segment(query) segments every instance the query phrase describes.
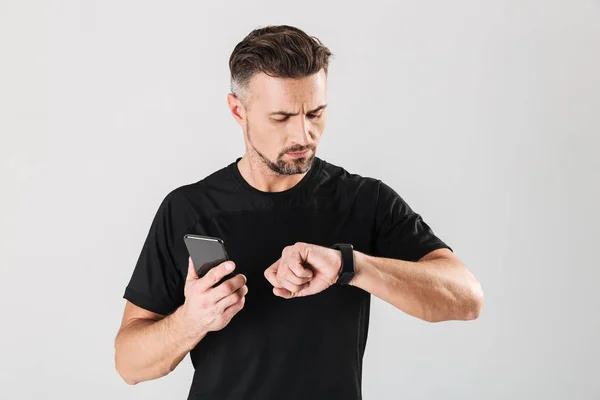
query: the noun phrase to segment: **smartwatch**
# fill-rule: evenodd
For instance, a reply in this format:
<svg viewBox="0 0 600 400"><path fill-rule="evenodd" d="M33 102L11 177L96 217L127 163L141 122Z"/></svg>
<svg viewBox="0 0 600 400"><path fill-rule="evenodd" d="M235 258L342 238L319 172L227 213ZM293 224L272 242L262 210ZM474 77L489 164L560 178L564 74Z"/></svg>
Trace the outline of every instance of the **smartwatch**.
<svg viewBox="0 0 600 400"><path fill-rule="evenodd" d="M331 248L340 250L342 262L341 263L341 268L340 268L337 281L335 283L339 285L348 285L355 275L355 262L353 248L352 244L344 243L336 243Z"/></svg>

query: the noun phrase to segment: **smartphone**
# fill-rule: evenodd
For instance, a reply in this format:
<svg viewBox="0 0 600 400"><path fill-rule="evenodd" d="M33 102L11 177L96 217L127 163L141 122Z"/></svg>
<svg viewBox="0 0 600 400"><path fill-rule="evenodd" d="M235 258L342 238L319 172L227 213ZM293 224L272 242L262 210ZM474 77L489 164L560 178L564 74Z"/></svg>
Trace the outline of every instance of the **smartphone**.
<svg viewBox="0 0 600 400"><path fill-rule="evenodd" d="M201 278L211 269L225 261L229 260L225 245L223 240L216 237L204 236L192 234L185 234L183 238L189 254L191 258L199 278ZM234 275L234 270L223 278L212 287L217 286L224 281L230 278Z"/></svg>

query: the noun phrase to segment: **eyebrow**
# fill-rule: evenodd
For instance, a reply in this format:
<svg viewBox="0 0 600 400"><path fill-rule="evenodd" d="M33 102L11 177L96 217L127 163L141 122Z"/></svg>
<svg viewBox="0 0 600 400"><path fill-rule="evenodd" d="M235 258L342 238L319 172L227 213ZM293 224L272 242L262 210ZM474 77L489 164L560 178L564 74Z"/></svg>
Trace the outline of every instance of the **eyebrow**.
<svg viewBox="0 0 600 400"><path fill-rule="evenodd" d="M299 114L300 113L294 113L283 111L277 111L267 114L270 115L281 115L290 117L291 116L295 116ZM308 111L308 114L314 113L318 111L327 107L327 104L324 104L312 110Z"/></svg>

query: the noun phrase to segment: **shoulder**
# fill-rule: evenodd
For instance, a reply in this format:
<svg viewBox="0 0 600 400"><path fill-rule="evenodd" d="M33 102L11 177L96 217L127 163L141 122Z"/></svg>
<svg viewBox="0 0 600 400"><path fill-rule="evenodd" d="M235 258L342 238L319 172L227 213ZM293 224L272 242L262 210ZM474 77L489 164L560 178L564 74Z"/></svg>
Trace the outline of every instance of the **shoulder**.
<svg viewBox="0 0 600 400"><path fill-rule="evenodd" d="M366 191L374 193L377 192L380 180L374 177L368 176L364 174L358 173L347 168L322 159L321 178L324 182L332 182L343 187L354 190Z"/></svg>
<svg viewBox="0 0 600 400"><path fill-rule="evenodd" d="M208 216L219 211L223 204L228 204L239 196L239 189L231 173L226 166L219 169L194 182L190 182L173 188L164 196L163 202L163 206L171 207L173 212L190 214Z"/></svg>
<svg viewBox="0 0 600 400"><path fill-rule="evenodd" d="M323 160L323 172L321 175L326 179L336 183L335 186L347 197L367 199L371 205L388 211L392 206L398 207L406 212L411 212L412 210L404 198L391 186L381 179L350 171L346 168Z"/></svg>

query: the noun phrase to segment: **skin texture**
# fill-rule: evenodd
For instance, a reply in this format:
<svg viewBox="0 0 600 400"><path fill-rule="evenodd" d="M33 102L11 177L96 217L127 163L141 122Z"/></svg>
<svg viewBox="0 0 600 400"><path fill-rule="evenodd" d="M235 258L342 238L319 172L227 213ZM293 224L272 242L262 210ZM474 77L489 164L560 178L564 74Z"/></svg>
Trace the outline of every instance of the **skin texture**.
<svg viewBox="0 0 600 400"><path fill-rule="evenodd" d="M259 190L267 192L284 191L296 185L311 168L320 139L326 125L326 107L314 112L318 107L326 105L326 73L322 70L316 74L298 79L273 78L263 73L256 74L252 79L243 100L230 93L226 98L232 115L242 128L247 150L237 165L247 183ZM237 274L216 288L209 288L230 272L224 268L231 261L220 264L199 280L190 259L185 288L185 304L168 316L153 313L127 301L119 331L115 339L115 363L117 371L127 383L134 384L166 375L174 369L190 350L196 346L209 331L222 329L243 308L245 296L248 291L245 276ZM404 312L426 321L469 320L478 318L483 305L483 292L480 284L454 253L447 249L439 249L431 252L416 262L374 257L355 250L356 274L350 285L358 287L388 302ZM273 286L273 294L288 299L317 294L335 283L341 264L340 250L300 242L282 249L281 257L265 270L264 276ZM291 157L287 152L308 150L302 158ZM297 114L292 116L269 115L277 110Z"/></svg>
<svg viewBox="0 0 600 400"><path fill-rule="evenodd" d="M355 275L348 285L358 287L376 296L408 314L429 322L439 322L447 320L470 320L478 318L483 305L483 292L480 284L454 253L447 248L433 250L416 262L376 257L354 250L355 264ZM341 251L308 243L298 242L283 249L282 256L271 265L264 273L265 277L273 286L273 294L288 299L316 294L328 288L336 282L341 265Z"/></svg>
<svg viewBox="0 0 600 400"><path fill-rule="evenodd" d="M326 90L327 78L325 72L322 70L315 74L301 79L286 79L274 78L262 73L257 74L252 78L249 88L249 111L244 105L242 101L232 94L228 94L227 101L232 115L242 128L247 150L238 164L240 172L246 181L259 190L270 192L277 192L291 188L302 179L312 166L318 144L326 124L326 107L314 112L310 112L326 104ZM309 150L303 158L292 158L286 152ZM268 115L278 110L298 114L294 116Z"/></svg>
<svg viewBox="0 0 600 400"><path fill-rule="evenodd" d="M232 94L227 95L228 105L233 116L243 129L246 143L246 152L238 164L242 176L253 186L262 191L275 192L289 189L301 180L311 165L326 122L326 108L314 113L308 112L326 104L326 73L322 70L317 74L301 79L277 79L264 74L257 74L250 83L249 94L243 102ZM449 320L468 320L477 318L483 305L483 292L480 284L454 253L447 249L437 249L416 262L373 257L355 250L356 276L349 284L359 287L384 300L411 315L430 322ZM341 251L306 243L298 243L283 249L281 257L264 272L265 277L273 286L273 294L287 299L316 294L335 283L341 263ZM285 152L308 149L310 153L304 158L292 159ZM296 114L279 123L283 116L269 114L281 110Z"/></svg>
<svg viewBox="0 0 600 400"><path fill-rule="evenodd" d="M199 279L190 256L188 262L188 271L184 289L185 303L169 316L160 315L140 308L127 300L120 329L115 339L115 363L117 371L128 384L135 384L164 376L173 371L189 351L195 347L210 331L217 331L224 328L243 307L248 289L245 276L239 273L214 288L211 287L235 268L235 262L225 261L209 271L206 275ZM229 265L232 269L226 269Z"/></svg>

